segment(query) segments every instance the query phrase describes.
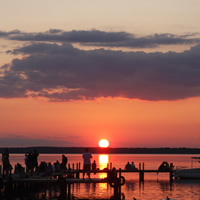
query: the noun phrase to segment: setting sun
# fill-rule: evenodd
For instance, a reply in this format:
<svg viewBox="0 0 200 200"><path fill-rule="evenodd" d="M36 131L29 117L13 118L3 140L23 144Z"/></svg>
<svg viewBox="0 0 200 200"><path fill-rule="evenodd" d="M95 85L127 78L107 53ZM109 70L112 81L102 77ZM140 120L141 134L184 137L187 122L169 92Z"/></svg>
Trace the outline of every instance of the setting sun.
<svg viewBox="0 0 200 200"><path fill-rule="evenodd" d="M99 142L99 147L105 147L105 148L109 146L109 144L108 140L105 139L101 139Z"/></svg>

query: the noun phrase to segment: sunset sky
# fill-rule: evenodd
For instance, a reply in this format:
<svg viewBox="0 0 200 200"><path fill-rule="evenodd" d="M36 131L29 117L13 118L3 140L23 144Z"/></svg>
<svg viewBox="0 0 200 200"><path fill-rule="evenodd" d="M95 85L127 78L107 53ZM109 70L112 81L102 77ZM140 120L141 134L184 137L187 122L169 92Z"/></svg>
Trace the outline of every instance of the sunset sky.
<svg viewBox="0 0 200 200"><path fill-rule="evenodd" d="M101 138L109 139L110 147L189 147L200 148L200 8L200 0L73 0L17 0L0 0L0 147L52 146L83 147L96 147Z"/></svg>

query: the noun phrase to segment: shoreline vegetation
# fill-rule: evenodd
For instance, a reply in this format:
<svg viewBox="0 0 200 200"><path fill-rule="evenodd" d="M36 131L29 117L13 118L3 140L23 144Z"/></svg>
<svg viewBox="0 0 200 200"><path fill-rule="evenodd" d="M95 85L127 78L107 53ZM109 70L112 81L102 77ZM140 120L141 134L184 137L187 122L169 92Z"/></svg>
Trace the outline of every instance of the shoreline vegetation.
<svg viewBox="0 0 200 200"><path fill-rule="evenodd" d="M96 154L200 154L200 148L109 148L111 147L106 148L94 147L87 147L91 153ZM38 146L40 147L10 147L9 149L9 153L14 154L23 154L27 152L32 151L35 149L41 154L81 154L84 152L86 147L44 147ZM0 153L2 153L5 149L5 147L1 147L0 149Z"/></svg>

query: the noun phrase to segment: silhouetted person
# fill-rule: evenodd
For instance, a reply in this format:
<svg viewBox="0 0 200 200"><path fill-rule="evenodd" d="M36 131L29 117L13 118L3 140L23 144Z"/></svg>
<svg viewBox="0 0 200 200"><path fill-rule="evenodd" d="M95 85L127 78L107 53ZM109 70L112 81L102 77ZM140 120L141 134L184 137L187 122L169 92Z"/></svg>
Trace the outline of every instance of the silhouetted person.
<svg viewBox="0 0 200 200"><path fill-rule="evenodd" d="M3 179L5 175L5 171L7 176L9 171L10 175L11 173L12 167L9 160L9 152L7 147L2 154L2 158L3 168Z"/></svg>
<svg viewBox="0 0 200 200"><path fill-rule="evenodd" d="M88 150L88 148L86 148L85 151L82 156L83 158L84 163L83 170L83 179L85 175L85 171L90 179L90 175L91 161L92 155L91 154Z"/></svg>
<svg viewBox="0 0 200 200"><path fill-rule="evenodd" d="M168 163L169 162L163 161L164 162L160 165L158 170L161 171L169 171L170 169L170 167Z"/></svg>
<svg viewBox="0 0 200 200"><path fill-rule="evenodd" d="M24 159L26 168L26 173L30 172L29 171L28 162L28 151L25 155L25 161Z"/></svg>
<svg viewBox="0 0 200 200"><path fill-rule="evenodd" d="M37 171L38 167L38 158L39 154L37 150L35 148L33 151L32 157L33 155L33 166L35 169L35 173Z"/></svg>
<svg viewBox="0 0 200 200"><path fill-rule="evenodd" d="M132 162L131 165L131 169L135 171L139 170L135 167L135 166L134 162Z"/></svg>
<svg viewBox="0 0 200 200"><path fill-rule="evenodd" d="M61 163L60 165L59 161L57 161L54 163L55 169L56 172L60 172L61 170Z"/></svg>
<svg viewBox="0 0 200 200"><path fill-rule="evenodd" d="M94 160L92 164L92 169L94 172L95 175L96 173L96 161Z"/></svg>
<svg viewBox="0 0 200 200"><path fill-rule="evenodd" d="M48 176L52 175L52 172L53 170L51 162L49 162L46 168L46 175Z"/></svg>
<svg viewBox="0 0 200 200"><path fill-rule="evenodd" d="M20 174L20 176L21 178L24 173L24 169L20 163L17 163L15 166L14 173L16 174Z"/></svg>
<svg viewBox="0 0 200 200"><path fill-rule="evenodd" d="M131 164L132 169L136 168L135 167L135 165L133 161Z"/></svg>
<svg viewBox="0 0 200 200"><path fill-rule="evenodd" d="M33 172L35 164L34 157L33 158L33 154L30 150L30 152L27 152L25 155L25 160L26 168L26 172L31 172L31 175L33 175Z"/></svg>
<svg viewBox="0 0 200 200"><path fill-rule="evenodd" d="M61 169L65 171L66 170L66 166L68 161L67 157L63 154L62 157Z"/></svg>
<svg viewBox="0 0 200 200"><path fill-rule="evenodd" d="M47 168L47 163L44 161L42 161L39 166L38 169L39 167L39 173L45 173Z"/></svg>
<svg viewBox="0 0 200 200"><path fill-rule="evenodd" d="M125 167L125 170L130 171L131 171L132 167L130 163L128 161Z"/></svg>
<svg viewBox="0 0 200 200"><path fill-rule="evenodd" d="M111 171L108 172L108 174L107 178L108 178L110 182L114 182L112 181L117 178L117 171L115 167L113 167Z"/></svg>

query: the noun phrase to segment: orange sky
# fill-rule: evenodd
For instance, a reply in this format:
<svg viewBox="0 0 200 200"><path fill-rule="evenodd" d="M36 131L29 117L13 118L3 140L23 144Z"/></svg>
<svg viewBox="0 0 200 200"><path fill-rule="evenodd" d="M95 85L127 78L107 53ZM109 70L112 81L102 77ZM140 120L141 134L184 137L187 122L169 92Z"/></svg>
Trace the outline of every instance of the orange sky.
<svg viewBox="0 0 200 200"><path fill-rule="evenodd" d="M107 138L110 143L110 147L183 147L199 147L200 116L200 98L193 98L186 100L174 101L152 102L135 100L117 99L101 99L97 101L87 102L66 102L62 103L48 102L30 99L0 99L1 109L0 121L1 133L1 137L10 137L10 141L15 139L17 145L24 146L29 139L38 138L42 140L56 140L55 145L68 146L98 146L98 141L102 138ZM15 137L18 135L23 138L20 143ZM41 143L33 141L33 146ZM47 143L46 145L51 144L55 143ZM28 144L32 144L29 140Z"/></svg>

